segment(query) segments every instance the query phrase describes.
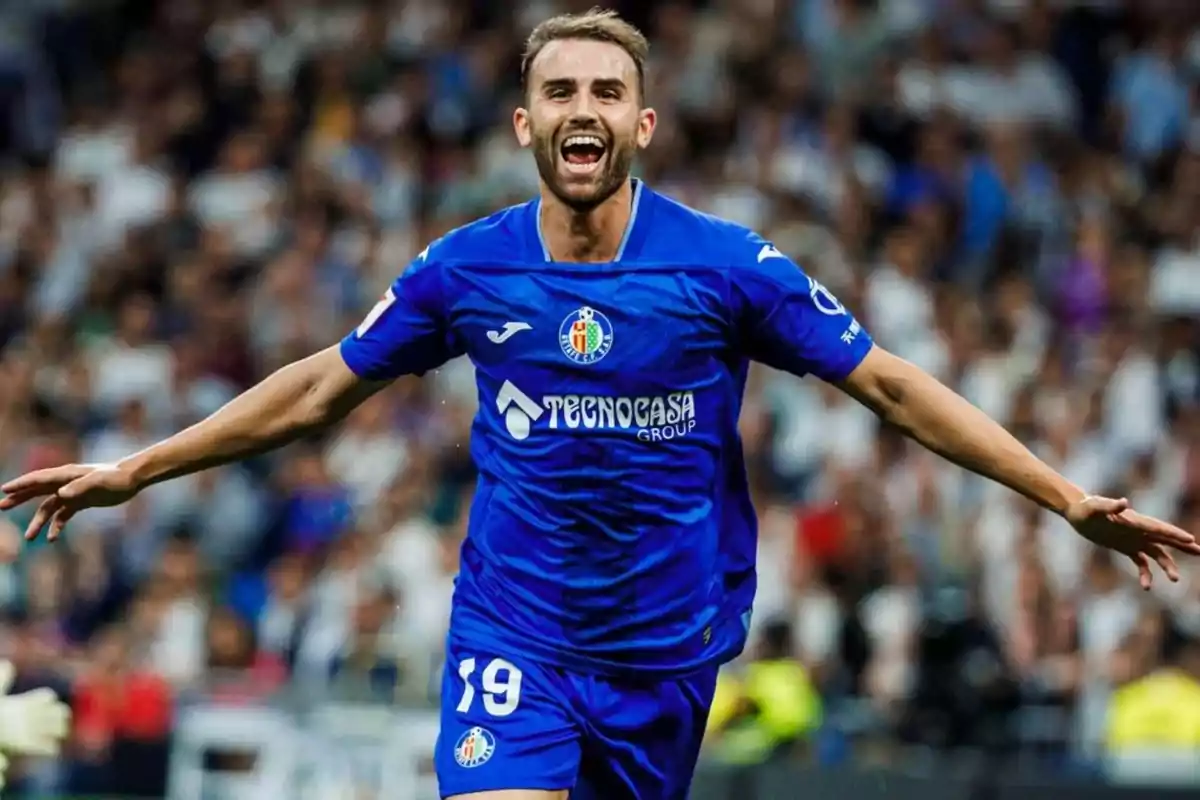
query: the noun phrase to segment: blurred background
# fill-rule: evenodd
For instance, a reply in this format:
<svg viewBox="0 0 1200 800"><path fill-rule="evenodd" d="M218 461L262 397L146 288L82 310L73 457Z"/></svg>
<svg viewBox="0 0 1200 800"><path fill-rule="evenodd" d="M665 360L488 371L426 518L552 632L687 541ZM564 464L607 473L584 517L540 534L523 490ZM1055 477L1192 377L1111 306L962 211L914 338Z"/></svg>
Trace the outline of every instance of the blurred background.
<svg viewBox="0 0 1200 800"><path fill-rule="evenodd" d="M881 342L965 394L1073 480L1200 531L1200 3L1184 0L635 0L612 4L654 39L649 92L661 129L637 169L662 192L762 231L849 305ZM276 367L337 341L424 243L453 227L536 192L536 169L511 136L519 50L529 29L547 15L592 4L549 0L13 0L0 6L0 476L73 460L113 460L202 417ZM761 369L752 378L741 425L761 517L760 585L750 652L724 672L706 746L702 797L794 797L800 787L854 798L1001 797L1103 793L1102 784L1163 798L1167 784L1200 786L1200 563L1186 562L1183 582L1141 594L1126 569L1023 500L938 462L826 386ZM456 363L378 395L327 439L150 489L126 507L82 514L61 546L30 546L0 572L0 655L18 663L20 689L49 684L74 705L75 731L61 761L21 764L12 775L14 797L164 797L213 797L424 798L443 637L474 470L464 448L476 396L470 364ZM32 510L0 519L15 537Z"/></svg>

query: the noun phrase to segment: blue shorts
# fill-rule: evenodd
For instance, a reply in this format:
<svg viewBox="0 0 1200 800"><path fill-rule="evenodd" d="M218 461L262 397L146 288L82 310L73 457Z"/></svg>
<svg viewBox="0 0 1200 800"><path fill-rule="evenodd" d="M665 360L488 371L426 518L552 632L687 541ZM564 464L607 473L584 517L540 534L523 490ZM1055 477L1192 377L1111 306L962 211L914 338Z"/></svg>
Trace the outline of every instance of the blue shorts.
<svg viewBox="0 0 1200 800"><path fill-rule="evenodd" d="M518 789L570 790L572 800L684 800L687 796L716 684L717 665L682 679L641 681L582 675L520 659L481 652L450 642L442 685L441 729L435 750L435 765L441 797L493 790Z"/></svg>

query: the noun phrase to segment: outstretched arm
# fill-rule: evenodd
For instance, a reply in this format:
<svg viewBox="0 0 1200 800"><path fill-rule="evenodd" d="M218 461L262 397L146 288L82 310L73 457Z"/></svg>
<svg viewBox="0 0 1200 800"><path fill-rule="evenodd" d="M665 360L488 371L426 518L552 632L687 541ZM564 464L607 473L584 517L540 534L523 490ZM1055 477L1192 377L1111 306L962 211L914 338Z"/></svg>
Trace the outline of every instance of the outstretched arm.
<svg viewBox="0 0 1200 800"><path fill-rule="evenodd" d="M841 388L921 444L958 465L1003 484L1068 520L1084 538L1127 555L1138 567L1142 586L1150 588L1152 563L1157 563L1173 581L1179 576L1169 548L1200 555L1200 546L1193 536L1167 523L1132 511L1127 500L1090 496L1041 461L993 420L922 370L874 345L870 336L829 291L763 239L751 235L744 244L744 255L730 271L730 297L734 329L741 352L758 361L797 375L811 374Z"/></svg>
<svg viewBox="0 0 1200 800"><path fill-rule="evenodd" d="M48 522L50 540L56 539L69 519L83 508L121 504L149 485L265 452L335 423L393 379L406 374L423 374L461 353L446 324L440 267L428 259L426 251L396 280L356 330L336 345L281 369L203 421L113 465L70 465L29 473L3 485L0 511L43 497L24 535L33 539Z"/></svg>
<svg viewBox="0 0 1200 800"><path fill-rule="evenodd" d="M263 453L324 429L340 421L356 407L384 386L387 382L363 380L348 368L336 345L280 369L204 420L158 443L119 462L118 467L128 471L139 489L160 482Z"/></svg>
<svg viewBox="0 0 1200 800"><path fill-rule="evenodd" d="M50 539L56 539L68 520L82 508L120 504L150 485L266 452L336 423L387 382L361 378L348 367L337 345L280 369L206 419L114 464L74 464L31 472L3 485L0 510L6 510L37 498L44 498L25 532L30 539L50 522Z"/></svg>
<svg viewBox="0 0 1200 800"><path fill-rule="evenodd" d="M930 450L967 469L1002 484L1068 520L1082 535L1098 544L1123 552L1138 566L1142 585L1148 589L1151 581L1150 562L1156 562L1173 581L1179 576L1168 547L1200 555L1200 546L1191 535L1174 526L1133 511L1126 500L1092 497L1043 462L1000 425L923 370L874 345L855 369L837 384L881 417Z"/></svg>
<svg viewBox="0 0 1200 800"><path fill-rule="evenodd" d="M1082 500L1087 494L1039 459L1006 430L983 412L921 369L875 345L855 370L839 386L886 421L928 449L964 468L995 481L1021 494L1044 508L1064 516L1071 505Z"/></svg>

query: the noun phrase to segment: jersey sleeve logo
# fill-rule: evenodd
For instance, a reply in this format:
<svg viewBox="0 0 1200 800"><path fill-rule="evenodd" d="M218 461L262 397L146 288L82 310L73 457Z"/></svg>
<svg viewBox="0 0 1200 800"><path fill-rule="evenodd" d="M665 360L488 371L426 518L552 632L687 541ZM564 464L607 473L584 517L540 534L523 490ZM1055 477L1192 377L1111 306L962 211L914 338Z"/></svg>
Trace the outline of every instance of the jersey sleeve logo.
<svg viewBox="0 0 1200 800"><path fill-rule="evenodd" d="M823 285L807 275L810 285L810 296L817 309L822 313L829 316L838 316L846 314L847 310L837 298Z"/></svg>
<svg viewBox="0 0 1200 800"><path fill-rule="evenodd" d="M593 364L602 359L611 349L614 335L611 323L604 314L592 308L585 306L571 313L564 319L559 331L560 346L565 356L572 361L579 364Z"/></svg>
<svg viewBox="0 0 1200 800"><path fill-rule="evenodd" d="M395 302L396 298L393 290L389 288L367 315L356 330L356 335L359 339L366 334L386 311Z"/></svg>
<svg viewBox="0 0 1200 800"><path fill-rule="evenodd" d="M775 258L783 259L787 257L772 245L767 244L762 246L757 255L757 262L760 263L768 259Z"/></svg>

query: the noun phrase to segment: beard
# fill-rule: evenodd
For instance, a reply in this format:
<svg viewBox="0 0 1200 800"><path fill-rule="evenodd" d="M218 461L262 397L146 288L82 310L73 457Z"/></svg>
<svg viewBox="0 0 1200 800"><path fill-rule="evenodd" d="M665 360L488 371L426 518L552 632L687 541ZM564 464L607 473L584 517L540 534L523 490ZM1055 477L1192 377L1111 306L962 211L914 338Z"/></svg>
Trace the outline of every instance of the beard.
<svg viewBox="0 0 1200 800"><path fill-rule="evenodd" d="M637 148L632 136L623 141L608 132L573 130L558 138L554 132L533 132L533 153L540 177L553 194L570 209L577 212L586 212L598 206L618 191L629 178ZM602 166L596 174L585 177L572 177L561 170L561 158L559 142L567 136L579 133L595 133L602 136L607 143Z"/></svg>

